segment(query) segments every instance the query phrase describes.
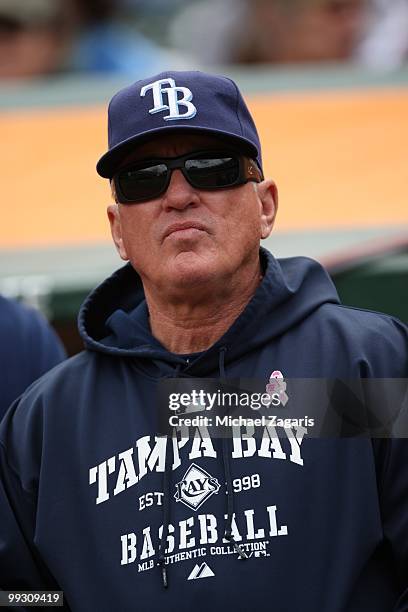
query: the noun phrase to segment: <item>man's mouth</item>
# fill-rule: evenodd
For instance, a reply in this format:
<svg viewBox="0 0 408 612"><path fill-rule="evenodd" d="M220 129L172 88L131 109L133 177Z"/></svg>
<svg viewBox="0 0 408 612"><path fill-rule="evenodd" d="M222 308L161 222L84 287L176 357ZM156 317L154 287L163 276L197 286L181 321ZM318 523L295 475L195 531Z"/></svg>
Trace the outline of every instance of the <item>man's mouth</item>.
<svg viewBox="0 0 408 612"><path fill-rule="evenodd" d="M186 222L180 223L176 223L169 226L164 233L163 240L164 240L170 236L181 237L186 237L184 238L192 237L199 232L207 231L206 227L202 224L197 222Z"/></svg>

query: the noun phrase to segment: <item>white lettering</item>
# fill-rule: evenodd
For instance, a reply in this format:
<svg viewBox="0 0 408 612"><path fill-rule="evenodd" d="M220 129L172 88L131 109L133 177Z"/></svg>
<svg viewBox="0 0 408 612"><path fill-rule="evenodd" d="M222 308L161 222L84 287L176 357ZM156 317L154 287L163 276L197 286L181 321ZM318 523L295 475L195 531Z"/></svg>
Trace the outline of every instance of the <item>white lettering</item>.
<svg viewBox="0 0 408 612"><path fill-rule="evenodd" d="M193 440L191 451L189 455L189 459L195 459L203 456L216 458L216 453L212 444L207 427L203 426L200 426L196 428ZM201 447L203 450L202 452Z"/></svg>
<svg viewBox="0 0 408 612"><path fill-rule="evenodd" d="M154 556L155 552L152 541L150 533L150 526L145 528L142 532L144 537L142 551L140 557L141 560L144 559Z"/></svg>
<svg viewBox="0 0 408 612"><path fill-rule="evenodd" d="M275 428L271 426L268 426L264 428L262 439L261 447L258 452L258 455L262 457L266 457L270 458L272 456L277 459L286 459L286 455L283 450L278 436ZM270 447L273 449L273 454L271 455Z"/></svg>
<svg viewBox="0 0 408 612"><path fill-rule="evenodd" d="M255 534L254 523L254 509L244 511L246 519L247 525L247 538L251 540L254 539L261 539L265 537L265 533L264 529L259 529Z"/></svg>
<svg viewBox="0 0 408 612"><path fill-rule="evenodd" d="M155 444L152 450L149 443L150 437L145 435L136 442L136 446L138 451L139 479L140 481L147 473L147 466L151 472L155 469L158 472L164 472L165 459L167 438L163 436L164 437L154 436Z"/></svg>
<svg viewBox="0 0 408 612"><path fill-rule="evenodd" d="M90 468L89 473L89 484L94 484L96 481L98 484L98 495L96 499L96 504L99 504L108 500L109 499L108 486L108 479L107 477L108 473L111 474L115 471L115 456L108 458L108 460L103 462L96 467Z"/></svg>
<svg viewBox="0 0 408 612"><path fill-rule="evenodd" d="M191 536L192 530L186 528L194 526L194 517L190 517L189 519L183 520L179 522L180 532L180 550L187 548L191 548L195 546L195 538L193 537L187 539L188 536Z"/></svg>
<svg viewBox="0 0 408 612"><path fill-rule="evenodd" d="M242 538L238 530L238 528L236 523L235 512L232 517L231 526L231 532L233 537L236 542L238 542L242 540ZM230 541L223 538L222 542L227 543ZM227 519L229 515L225 515L224 518Z"/></svg>
<svg viewBox="0 0 408 612"><path fill-rule="evenodd" d="M174 534L174 527L172 524L168 524L168 534L166 540L167 544L165 548L165 554L169 554L173 552L175 547L175 540L173 535L171 534ZM159 531L159 540L161 541L162 536L163 532L163 526L160 526Z"/></svg>
<svg viewBox="0 0 408 612"><path fill-rule="evenodd" d="M122 554L121 565L124 565L132 563L136 560L137 554L136 545L137 539L136 534L132 533L121 535L122 549Z"/></svg>
<svg viewBox="0 0 408 612"><path fill-rule="evenodd" d="M174 459L172 467L173 471L181 465L181 461L180 457L179 450L185 446L189 439L189 432L188 427L184 426L180 426L173 429L172 441L173 445L173 451ZM179 439L178 434L181 434Z"/></svg>
<svg viewBox="0 0 408 612"><path fill-rule="evenodd" d="M198 516L200 527L200 544L211 544L216 542L218 537L217 528L217 524L216 517L211 514L204 514Z"/></svg>
<svg viewBox="0 0 408 612"><path fill-rule="evenodd" d="M245 427L245 433L241 431L241 427L233 427L233 447L232 458L236 458L249 457L254 455L256 451L256 441L253 436L254 436L255 429L253 425L249 425ZM247 449L243 450L243 444L244 440L246 443L246 448Z"/></svg>
<svg viewBox="0 0 408 612"><path fill-rule="evenodd" d="M153 93L153 98L154 108L149 111L150 115L164 110L168 110L169 107L163 103L162 92L162 85L167 85L171 87L175 87L175 81L171 78L167 78L165 79L161 79L142 87L140 94L141 97L145 97L146 93L151 89Z"/></svg>
<svg viewBox="0 0 408 612"><path fill-rule="evenodd" d="M269 535L273 537L276 536L283 536L288 535L288 531L287 526L283 525L278 530L277 525L276 513L277 509L276 505L266 507L269 515L270 528Z"/></svg>
<svg viewBox="0 0 408 612"><path fill-rule="evenodd" d="M118 457L121 463L117 480L116 486L114 490L113 494L116 495L121 492L137 483L138 479L136 475L133 460L132 458L133 454L133 448L131 448L121 453L120 453Z"/></svg>
<svg viewBox="0 0 408 612"><path fill-rule="evenodd" d="M295 463L299 465L303 466L303 460L301 456L300 449L303 439L304 435L307 433L307 429L301 426L293 428L296 430L296 437L291 429L285 429L287 435L291 446L291 451L290 460Z"/></svg>
<svg viewBox="0 0 408 612"><path fill-rule="evenodd" d="M148 111L151 115L166 110L170 110L169 114L163 117L165 121L180 119L180 118L189 119L193 118L197 114L197 109L191 101L193 97L191 90L185 87L176 86L174 79L169 78L158 80L141 88L140 96L144 98L148 91L152 90L153 94L153 101L154 107ZM186 110L182 115L179 111L180 106L184 106ZM164 104L163 97L166 93L168 104ZM183 95L180 99L178 95L180 93ZM163 87L163 85L168 85L168 87Z"/></svg>

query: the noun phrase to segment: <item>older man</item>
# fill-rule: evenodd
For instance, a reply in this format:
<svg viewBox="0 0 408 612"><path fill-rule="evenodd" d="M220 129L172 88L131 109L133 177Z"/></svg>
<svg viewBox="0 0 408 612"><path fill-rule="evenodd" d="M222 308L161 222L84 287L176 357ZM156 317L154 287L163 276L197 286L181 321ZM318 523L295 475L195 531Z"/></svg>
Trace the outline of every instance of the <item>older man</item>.
<svg viewBox="0 0 408 612"><path fill-rule="evenodd" d="M94 291L81 309L79 325L87 350L41 378L9 412L0 432L0 586L4 589L62 589L71 611L246 610L260 609L320 612L405 610L408 604L408 484L406 443L394 440L348 439L309 439L306 426L263 426L258 437L250 425L236 426L233 438L218 438L204 422L177 427L168 435L158 435L161 406L156 392L160 379L260 379L286 401L282 377L325 378L406 377L406 332L401 323L387 316L341 306L330 279L317 263L302 257L278 261L258 245L272 230L277 204L276 184L263 178L260 144L254 123L236 85L227 78L196 72L166 72L132 85L115 95L109 108L109 150L98 163L98 172L110 180L116 203L107 208L113 237L121 258L131 261Z"/></svg>

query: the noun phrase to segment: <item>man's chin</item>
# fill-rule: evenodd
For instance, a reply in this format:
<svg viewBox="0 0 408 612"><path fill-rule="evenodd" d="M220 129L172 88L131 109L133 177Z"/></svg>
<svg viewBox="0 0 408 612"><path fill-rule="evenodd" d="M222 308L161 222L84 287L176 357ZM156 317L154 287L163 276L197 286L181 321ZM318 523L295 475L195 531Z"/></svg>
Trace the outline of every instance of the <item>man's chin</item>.
<svg viewBox="0 0 408 612"><path fill-rule="evenodd" d="M193 252L186 251L178 254L169 264L168 271L168 277L173 287L181 289L194 286L197 287L203 284L208 284L212 278L219 278L221 270L218 269L211 257L201 256Z"/></svg>

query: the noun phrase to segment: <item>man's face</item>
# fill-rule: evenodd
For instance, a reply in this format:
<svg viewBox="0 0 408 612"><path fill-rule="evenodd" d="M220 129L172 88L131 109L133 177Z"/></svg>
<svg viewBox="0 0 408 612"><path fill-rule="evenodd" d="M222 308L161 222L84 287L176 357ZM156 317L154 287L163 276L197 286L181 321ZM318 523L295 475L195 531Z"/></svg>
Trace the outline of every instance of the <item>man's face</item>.
<svg viewBox="0 0 408 612"><path fill-rule="evenodd" d="M172 174L167 191L158 197L142 203L112 205L107 208L114 240L122 259L129 259L142 278L144 284L151 283L156 289L164 292L202 285L216 279L226 279L242 268L258 260L259 241L271 232L275 212L276 190L273 181L264 181L259 185L252 182L233 188L210 191L200 190L190 185L177 168ZM226 144L211 136L174 134L154 139L139 147L124 163L160 157L172 157L203 150L225 150Z"/></svg>

